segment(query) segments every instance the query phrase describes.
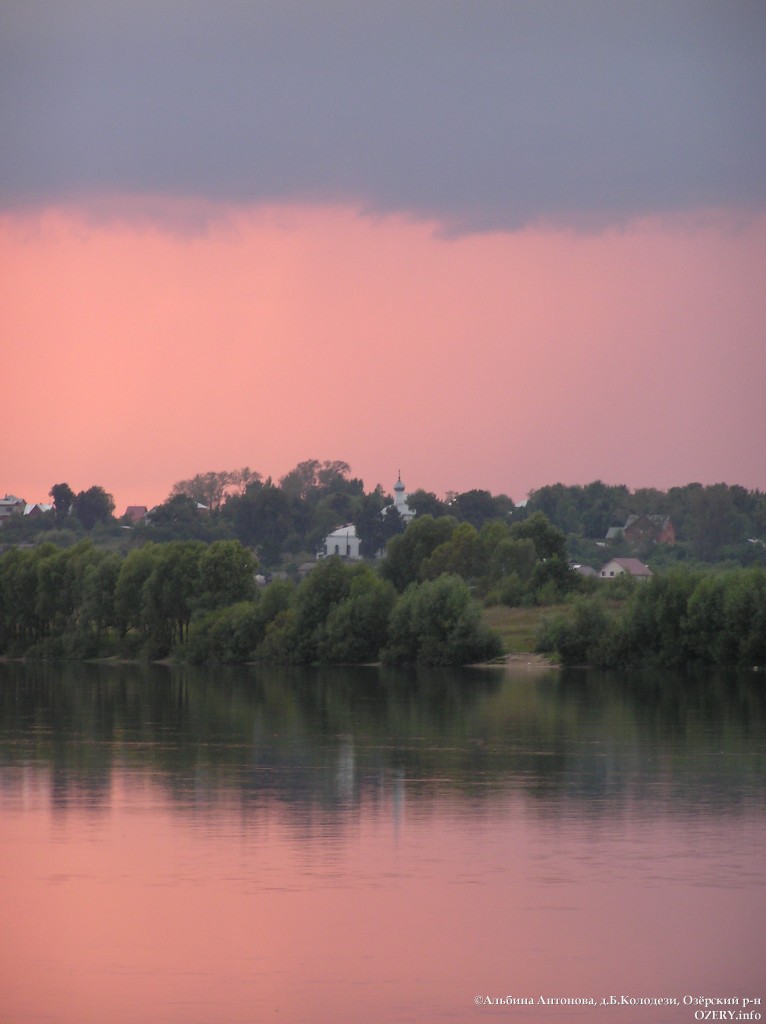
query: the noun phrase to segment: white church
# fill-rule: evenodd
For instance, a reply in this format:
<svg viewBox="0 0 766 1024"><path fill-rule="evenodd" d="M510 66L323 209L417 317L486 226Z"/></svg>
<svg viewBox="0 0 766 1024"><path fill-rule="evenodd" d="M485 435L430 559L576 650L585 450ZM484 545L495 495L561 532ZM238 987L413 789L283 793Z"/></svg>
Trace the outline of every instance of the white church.
<svg viewBox="0 0 766 1024"><path fill-rule="evenodd" d="M352 561L361 560L360 547L361 542L353 524L347 524L337 528L325 538L322 548L317 553L317 559L337 555L344 559ZM380 512L383 516L391 507L397 511L406 525L411 521L415 513L407 504L407 495L400 471L394 489L394 501L392 505L387 506Z"/></svg>

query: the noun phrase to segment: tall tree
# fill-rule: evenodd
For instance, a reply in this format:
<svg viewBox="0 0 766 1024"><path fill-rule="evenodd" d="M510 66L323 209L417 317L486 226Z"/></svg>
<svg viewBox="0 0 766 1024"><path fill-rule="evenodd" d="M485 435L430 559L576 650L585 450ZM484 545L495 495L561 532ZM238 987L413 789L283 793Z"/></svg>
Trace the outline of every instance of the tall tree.
<svg viewBox="0 0 766 1024"><path fill-rule="evenodd" d="M417 515L430 515L435 518L449 514L449 507L446 502L439 499L433 492L429 492L422 489L418 489L407 494L407 504L412 511Z"/></svg>
<svg viewBox="0 0 766 1024"><path fill-rule="evenodd" d="M470 523L478 530L487 522L501 517L513 508L513 503L502 495L500 501L492 496L488 490L473 489L456 495L449 507L449 513L461 521Z"/></svg>
<svg viewBox="0 0 766 1024"><path fill-rule="evenodd" d="M62 518L70 513L76 497L75 493L67 483L54 484L49 493L53 501L56 516Z"/></svg>
<svg viewBox="0 0 766 1024"><path fill-rule="evenodd" d="M404 532L392 538L388 545L386 556L381 566L381 574L393 583L397 590L404 591L409 584L419 579L422 561L427 558L442 544L449 540L457 523L453 517L442 517L435 519L428 515L413 519Z"/></svg>
<svg viewBox="0 0 766 1024"><path fill-rule="evenodd" d="M260 480L262 476L246 467L237 470L201 473L187 480L182 480L175 483L170 495L171 498L181 495L185 495L215 512L220 508L225 498L231 494L239 495L244 493L249 485Z"/></svg>
<svg viewBox="0 0 766 1024"><path fill-rule="evenodd" d="M98 522L107 522L112 516L115 506L113 497L100 486L94 486L85 491L79 492L73 501L73 510L86 530L90 530Z"/></svg>
<svg viewBox="0 0 766 1024"><path fill-rule="evenodd" d="M314 458L300 463L292 470L280 479L279 483L281 488L289 497L316 502L324 495L330 492L349 490L353 493L362 493L363 487L361 480L349 480L350 467L345 461L337 460L320 462Z"/></svg>
<svg viewBox="0 0 766 1024"><path fill-rule="evenodd" d="M257 564L249 551L242 546L239 541L215 541L201 555L199 561L200 587L198 603L201 608L213 609L235 604L242 601L252 600L255 595L255 572Z"/></svg>
<svg viewBox="0 0 766 1024"><path fill-rule="evenodd" d="M561 530L553 526L542 512L535 512L532 516L520 523L513 524L510 533L511 538L516 540L529 539L533 541L538 560L556 558L566 561L566 538Z"/></svg>

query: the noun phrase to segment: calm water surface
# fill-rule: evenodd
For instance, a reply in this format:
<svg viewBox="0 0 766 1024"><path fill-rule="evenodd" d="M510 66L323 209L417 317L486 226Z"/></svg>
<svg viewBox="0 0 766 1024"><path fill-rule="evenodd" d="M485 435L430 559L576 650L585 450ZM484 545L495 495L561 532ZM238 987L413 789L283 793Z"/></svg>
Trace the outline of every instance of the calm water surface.
<svg viewBox="0 0 766 1024"><path fill-rule="evenodd" d="M737 999L727 1010L766 1012L766 688L763 676L631 677L545 671L390 674L376 670L294 672L250 669L201 673L166 668L0 665L0 1021L4 1024L134 1024L145 1021L190 1024L478 1021L674 1024L699 1019L700 1004L683 1005L684 996ZM622 999L677 998L677 1007L620 1005ZM613 998L616 1005L589 1007L539 1001ZM504 997L535 1000L535 1005L486 1003Z"/></svg>

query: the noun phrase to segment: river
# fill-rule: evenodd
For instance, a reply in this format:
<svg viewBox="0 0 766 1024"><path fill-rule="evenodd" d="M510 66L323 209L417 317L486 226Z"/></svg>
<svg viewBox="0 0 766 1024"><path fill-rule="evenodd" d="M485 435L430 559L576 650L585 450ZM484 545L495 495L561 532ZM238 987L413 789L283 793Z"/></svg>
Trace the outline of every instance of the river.
<svg viewBox="0 0 766 1024"><path fill-rule="evenodd" d="M440 671L225 669L205 672L168 667L0 664L0 1020L5 1024L300 1024L496 1021L540 1023L672 1024L702 1020L705 1011L766 1015L766 688L763 675L622 675L512 668Z"/></svg>

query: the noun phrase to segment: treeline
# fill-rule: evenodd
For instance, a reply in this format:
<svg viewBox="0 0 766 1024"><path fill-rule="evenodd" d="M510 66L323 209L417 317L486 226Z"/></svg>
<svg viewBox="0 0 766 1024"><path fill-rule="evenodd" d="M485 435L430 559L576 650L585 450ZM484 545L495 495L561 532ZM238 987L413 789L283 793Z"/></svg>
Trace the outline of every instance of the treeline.
<svg viewBox="0 0 766 1024"><path fill-rule="evenodd" d="M479 529L467 522L459 522L452 516L433 517L426 515L414 519L403 533L390 541L379 572L401 591L414 582L434 580L444 573L455 574L470 584L473 593L487 605L504 604L511 606L553 604L576 592L589 590L597 584L574 571L567 562L566 537L541 513L537 512L517 522L495 520L487 522Z"/></svg>
<svg viewBox="0 0 766 1024"><path fill-rule="evenodd" d="M592 596L577 599L571 615L554 617L545 624L538 639L538 651L558 654L564 664L611 668L641 665L681 668L697 664L749 667L766 667L766 570L760 568L696 571L677 566L633 587L625 603L614 603L613 583L606 583Z"/></svg>
<svg viewBox="0 0 766 1024"><path fill-rule="evenodd" d="M678 541L673 545L653 546L650 541L643 550L618 543L609 544L609 555L637 554L652 559L652 566L695 561L705 563L729 561L746 565L766 565L766 492L749 491L738 485L717 484L708 486L692 483L665 491L647 487L631 491L624 485L612 486L596 481L584 486L549 485L532 492L527 502L526 513L541 512L566 535L570 557L587 562L597 562L603 558L603 551L595 546L595 541L603 541L610 527L624 525L629 515L657 515L670 516Z"/></svg>
<svg viewBox="0 0 766 1024"><path fill-rule="evenodd" d="M198 540L208 543L231 538L256 551L261 566L275 568L313 559L328 534L346 522L355 525L363 556L372 558L385 548L391 537L404 531L405 523L394 506L392 496L380 485L366 493L362 479L352 477L347 462L310 460L303 461L277 482L245 467L234 471L209 472L175 483L168 498L139 523L127 519L115 520L113 498L98 487L76 496L68 484L55 484L51 489L54 510L34 517L12 516L3 524L0 543L38 542L48 538L60 545L71 544L88 535L103 545L120 537L123 545L139 545L147 541ZM515 508L510 498L477 489L454 495L449 505L421 488L407 494L408 505L416 514L449 515L480 528L487 521L508 515ZM129 538L122 528L130 528Z"/></svg>
<svg viewBox="0 0 766 1024"><path fill-rule="evenodd" d="M345 462L307 459L275 482L246 467L237 470L204 473L176 482L168 498L139 523L113 519L114 502L100 486L76 493L65 483L51 487L54 510L35 517L11 516L2 527L0 542L8 544L49 540L63 546L89 535L98 544L138 546L146 542L236 540L255 551L261 565L268 568L289 567L313 559L327 535L341 524L354 524L364 557L375 558L405 527L389 493L379 485L369 492ZM549 485L532 492L525 504L516 506L510 497L478 489L450 495L448 502L421 488L407 493L407 503L418 519L429 514L435 521L447 517L460 524L468 524L479 532L493 521L518 524L541 512L564 536L568 558L598 567L614 555L638 555L656 569L679 562L710 564L728 562L745 566L766 564L766 494L739 486L690 484L665 491L649 488L631 491L624 485L609 485L596 481L583 486ZM642 547L618 541L603 547L608 528L624 525L629 515L670 515L678 541L673 545L647 543Z"/></svg>
<svg viewBox="0 0 766 1024"><path fill-rule="evenodd" d="M256 563L251 553L237 541L225 540L207 545L198 541L150 542L122 557L85 541L64 549L46 543L30 549L13 548L0 557L0 654L10 657L80 659L111 656L156 659L171 657L195 663L239 663L253 660L285 664L386 662L455 665L490 660L502 654L500 641L482 623L480 610L464 580L452 574L407 586L403 593L364 562L348 566L335 557L322 560L301 583L277 580L262 588L255 584Z"/></svg>

